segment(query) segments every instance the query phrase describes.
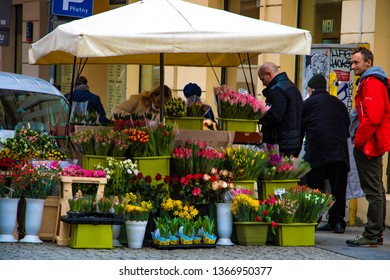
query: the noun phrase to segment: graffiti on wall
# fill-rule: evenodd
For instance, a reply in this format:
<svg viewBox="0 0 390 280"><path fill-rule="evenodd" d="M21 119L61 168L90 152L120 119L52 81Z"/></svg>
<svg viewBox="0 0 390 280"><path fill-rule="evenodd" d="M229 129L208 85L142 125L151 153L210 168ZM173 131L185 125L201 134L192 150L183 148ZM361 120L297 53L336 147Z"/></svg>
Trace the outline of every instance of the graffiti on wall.
<svg viewBox="0 0 390 280"><path fill-rule="evenodd" d="M350 59L353 48L332 47L330 48L313 48L310 55L304 57L303 70L302 95L305 100L308 96L307 89L307 83L312 76L316 74L323 74L326 78L328 82L328 88L329 93L337 96L346 106L349 112L351 112L353 103L353 85L354 77L353 72L351 69L351 64Z"/></svg>

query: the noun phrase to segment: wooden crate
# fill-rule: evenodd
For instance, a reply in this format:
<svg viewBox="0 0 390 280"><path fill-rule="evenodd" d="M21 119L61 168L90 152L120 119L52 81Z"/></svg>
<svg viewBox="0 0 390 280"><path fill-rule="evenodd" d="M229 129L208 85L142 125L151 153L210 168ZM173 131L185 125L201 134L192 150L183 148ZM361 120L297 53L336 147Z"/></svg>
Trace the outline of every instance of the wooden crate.
<svg viewBox="0 0 390 280"><path fill-rule="evenodd" d="M65 223L61 221L61 216L66 215L69 208L68 199L73 197L72 186L73 183L98 184L98 187L96 196L97 200L103 197L105 185L107 184L107 178L78 177L64 176L60 176L60 194L59 205L57 213L56 229L55 234L56 232L55 240L58 245L65 246L69 245L70 237L70 225Z"/></svg>
<svg viewBox="0 0 390 280"><path fill-rule="evenodd" d="M44 241L54 241L55 239L56 226L60 197L58 196L49 196L45 201L42 222L39 234L39 238Z"/></svg>

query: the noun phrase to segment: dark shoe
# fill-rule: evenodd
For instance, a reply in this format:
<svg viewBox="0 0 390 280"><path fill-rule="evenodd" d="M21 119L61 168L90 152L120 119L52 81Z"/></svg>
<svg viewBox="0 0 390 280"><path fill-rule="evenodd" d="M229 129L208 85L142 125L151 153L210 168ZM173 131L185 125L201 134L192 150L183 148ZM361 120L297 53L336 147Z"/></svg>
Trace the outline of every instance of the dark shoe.
<svg viewBox="0 0 390 280"><path fill-rule="evenodd" d="M341 234L345 232L345 227L340 223L336 223L334 228L334 232L337 233L341 233Z"/></svg>
<svg viewBox="0 0 390 280"><path fill-rule="evenodd" d="M356 238L351 240L347 240L346 243L347 244L351 246L364 246L373 247L377 247L377 240L371 240L366 238L362 236L357 236Z"/></svg>
<svg viewBox="0 0 390 280"><path fill-rule="evenodd" d="M324 224L320 226L318 226L316 230L319 231L333 231L336 229L329 223L325 223L327 224Z"/></svg>
<svg viewBox="0 0 390 280"><path fill-rule="evenodd" d="M384 240L383 233L382 231L378 236L377 243L379 245L383 245L384 244Z"/></svg>

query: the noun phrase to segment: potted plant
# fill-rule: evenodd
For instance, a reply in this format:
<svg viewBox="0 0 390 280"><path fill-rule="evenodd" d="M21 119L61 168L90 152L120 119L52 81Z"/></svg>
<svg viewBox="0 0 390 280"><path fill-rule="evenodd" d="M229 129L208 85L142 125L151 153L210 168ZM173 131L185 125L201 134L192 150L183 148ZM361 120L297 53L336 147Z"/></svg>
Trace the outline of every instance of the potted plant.
<svg viewBox="0 0 390 280"><path fill-rule="evenodd" d="M67 213L68 216L73 217L81 216L81 212L85 212L85 206L84 198L82 194L81 190L78 190L74 196L74 197L68 199L69 209L69 210ZM91 207L89 207L88 213L89 211Z"/></svg>
<svg viewBox="0 0 390 280"><path fill-rule="evenodd" d="M177 97L179 98L172 98L166 102L165 109L166 115L169 117L182 117L186 116L187 112L187 110L185 100L181 99L183 98Z"/></svg>
<svg viewBox="0 0 390 280"><path fill-rule="evenodd" d="M180 239L180 243L186 245L192 244L193 242L194 228L195 218L199 215L199 211L197 209L194 205L187 204L183 204L182 200L175 200L169 197L165 202L161 203L161 208L168 214L171 219L177 218L179 220L175 222L180 224L178 234Z"/></svg>
<svg viewBox="0 0 390 280"><path fill-rule="evenodd" d="M275 199L265 200L263 201L254 199L246 194L238 194L233 196L233 202L231 209L235 219L234 225L235 225L237 235L238 243L242 245L264 245L266 242L268 233L269 225L271 225L271 229L274 233L274 228L278 226L272 219L272 214L274 210Z"/></svg>
<svg viewBox="0 0 390 280"><path fill-rule="evenodd" d="M20 240L21 242L42 243L38 235L42 224L45 201L48 196L58 194L59 186L59 180L61 168L57 161L52 161L40 163L30 163L26 161L22 161L18 164L15 164L12 168L12 177L11 188L21 190L21 194L26 200L26 212L24 221L22 227L24 226L27 234Z"/></svg>
<svg viewBox="0 0 390 280"><path fill-rule="evenodd" d="M123 131L127 136L128 134L128 140L130 143L128 151L127 156L132 158L136 157L143 156L148 142L149 140L149 134L147 129L142 127L140 128L132 128L126 129Z"/></svg>
<svg viewBox="0 0 390 280"><path fill-rule="evenodd" d="M96 210L98 214L98 218L99 216L104 217L112 217L112 211L111 213L112 206L112 202L110 199L110 198L104 196L98 200L97 201L96 206L97 206Z"/></svg>
<svg viewBox="0 0 390 280"><path fill-rule="evenodd" d="M13 235L17 225L17 216L18 206L19 200L22 195L23 189L18 188L17 185L11 185L12 172L9 171L5 172L3 170L0 174L0 242L16 242L18 241ZM3 166L8 170L12 168L15 162L11 159L11 161L3 162Z"/></svg>
<svg viewBox="0 0 390 280"><path fill-rule="evenodd" d="M179 232L180 225L181 225L179 217L170 217L164 216L166 217L158 217L153 219L154 221L156 230L152 231L153 244L159 246L165 246L176 245L180 244L180 240L178 236Z"/></svg>
<svg viewBox="0 0 390 280"><path fill-rule="evenodd" d="M220 126L222 130L252 132L256 132L257 124L258 120L269 110L269 106L262 101L257 99L252 95L235 92L231 87L224 85L223 86L214 88L214 90L218 107L218 115L220 119Z"/></svg>
<svg viewBox="0 0 390 280"><path fill-rule="evenodd" d="M47 133L42 131L36 131L23 127L20 129L15 129L15 137L5 139L1 141L3 148L0 152L0 158L8 158L19 161L24 160L38 159L47 160L61 160L67 157L66 153L61 149L58 148L56 143L54 139Z"/></svg>
<svg viewBox="0 0 390 280"><path fill-rule="evenodd" d="M296 185L287 189L281 189L278 194L270 197L275 200L274 210L272 214L272 220L278 223L278 226L276 230L276 244L282 246L314 246L315 228L317 221L321 215L330 209L333 204L333 196L330 194L323 193L316 189L312 189L305 186Z"/></svg>
<svg viewBox="0 0 390 280"><path fill-rule="evenodd" d="M182 98L178 97L179 98L173 98L167 101L166 108L165 106L166 115L165 119L166 123L176 123L180 129L187 129L202 130L203 126L204 114L206 113L207 109L202 102L193 102L188 105L186 103Z"/></svg>
<svg viewBox="0 0 390 280"><path fill-rule="evenodd" d="M152 239L153 241L152 245L153 244L157 246L168 246L174 244L178 244L178 238L175 237L175 241L174 239L172 244L171 240L172 242L171 237L170 218L166 217L156 217L158 218L153 218L153 219L155 226L155 230L151 232Z"/></svg>
<svg viewBox="0 0 390 280"><path fill-rule="evenodd" d="M173 217L168 219L169 230L170 230L169 234L170 244L172 245L176 245L180 243L180 240L178 236L180 225L180 219L177 217Z"/></svg>
<svg viewBox="0 0 390 280"><path fill-rule="evenodd" d="M260 148L253 145L232 145L224 150L225 160L224 164L226 169L232 172L234 180L257 180L262 171L262 169L267 162L268 157L266 153Z"/></svg>
<svg viewBox="0 0 390 280"><path fill-rule="evenodd" d="M130 145L127 134L122 131L107 129L85 129L77 132L71 136L71 141L75 146L77 151L83 154L83 168L88 169L94 169L97 164L99 164L106 167L106 157L115 157L123 160L125 159L125 155Z"/></svg>
<svg viewBox="0 0 390 280"><path fill-rule="evenodd" d="M279 148L277 144L273 145L264 143L262 146L267 155L267 161L265 165L261 170L262 171L259 177L260 182L259 193L259 198L264 199L270 194L274 194L275 190L281 188L286 188L294 186L299 182L301 177L308 173L311 169L310 164L300 158L288 157L279 154Z"/></svg>
<svg viewBox="0 0 390 280"><path fill-rule="evenodd" d="M171 190L170 186L172 182L171 177L169 176L162 177L162 176L159 172L153 177L149 175L144 176L140 171L137 175L130 179L127 189L128 192L132 192L140 195L143 199L151 202L152 206L151 215L155 214L160 209L160 205L170 197Z"/></svg>
<svg viewBox="0 0 390 280"><path fill-rule="evenodd" d="M209 147L207 142L189 139L185 141L184 145L174 148L172 155L172 163L174 168L173 173L177 176L181 177L187 174L204 173L208 173L213 168L221 169L223 167L223 163L225 159L224 153L216 149Z"/></svg>
<svg viewBox="0 0 390 280"><path fill-rule="evenodd" d="M181 244L188 245L194 244L193 243L193 239L194 225L194 221L189 219L183 219L182 222L182 226L179 231L180 240Z"/></svg>
<svg viewBox="0 0 390 280"><path fill-rule="evenodd" d="M227 203L228 197L225 197L227 193L234 188L232 173L227 170L217 170L216 168L212 168L210 175L210 181L208 181L209 185L211 183L209 194L208 193L210 203L214 203L216 207L216 215L218 239L217 245L234 245L230 239L231 235L233 231L233 219L229 204ZM211 218L213 216L210 214Z"/></svg>
<svg viewBox="0 0 390 280"><path fill-rule="evenodd" d="M217 238L215 234L215 221L208 216L204 216L202 220L202 224L203 232L202 239L204 244L215 244Z"/></svg>
<svg viewBox="0 0 390 280"><path fill-rule="evenodd" d="M128 239L128 247L131 248L137 249L142 247L143 242L145 234L146 228L150 213L152 210L153 206L151 202L142 199L140 195L137 195L130 192L126 194L125 199L125 204L124 208L125 210L127 241Z"/></svg>
<svg viewBox="0 0 390 280"><path fill-rule="evenodd" d="M224 202L223 195L224 197L224 193L233 188L232 178L231 173L226 170L220 170L213 168L207 173L203 174L199 173L193 174L188 174L180 179L176 178L181 184L181 188L179 192L184 201L190 204L202 205L203 204L209 205L215 203Z"/></svg>
<svg viewBox="0 0 390 280"><path fill-rule="evenodd" d="M225 159L224 166L227 170L231 171L233 178L233 182L236 188L237 187L243 188L251 190L253 194L257 184L257 180L261 173L266 163L268 158L266 153L260 148L253 145L232 145L224 150Z"/></svg>
<svg viewBox="0 0 390 280"><path fill-rule="evenodd" d="M169 124L165 125L153 122L140 121L136 122L130 121L132 122L121 122L116 125L114 129L117 130L124 130L124 133L127 133L130 141L129 153L127 156L136 162L139 170L144 174L151 175L158 173L162 174L164 176L170 174L170 161L176 130L174 124Z"/></svg>
<svg viewBox="0 0 390 280"><path fill-rule="evenodd" d="M107 183L104 191L104 195L108 197L113 195L118 197L118 195L122 196L129 192L130 192L129 185L131 181L139 172L136 165L131 159L127 159L123 160L112 157L108 157L106 160L107 166L105 167L99 164L96 167L97 170L101 170L105 172L107 179Z"/></svg>

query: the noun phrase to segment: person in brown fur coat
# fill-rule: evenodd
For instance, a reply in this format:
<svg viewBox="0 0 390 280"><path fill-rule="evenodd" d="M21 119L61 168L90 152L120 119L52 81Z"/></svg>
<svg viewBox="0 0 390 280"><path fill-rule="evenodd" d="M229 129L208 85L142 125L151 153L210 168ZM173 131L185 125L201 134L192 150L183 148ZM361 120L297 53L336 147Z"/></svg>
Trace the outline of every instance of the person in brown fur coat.
<svg viewBox="0 0 390 280"><path fill-rule="evenodd" d="M145 91L139 94L132 95L126 100L118 104L112 108L111 113L112 116L116 116L125 117L131 114L137 114L141 115L150 113L152 116L152 120L159 120L160 98L160 86L158 86L149 91ZM168 86L164 85L164 98L165 102L171 98L172 98L172 91Z"/></svg>

